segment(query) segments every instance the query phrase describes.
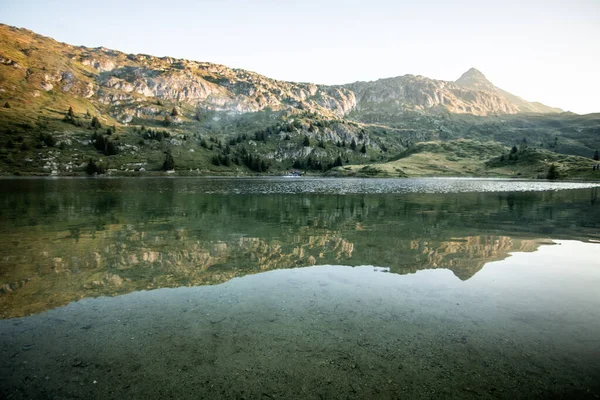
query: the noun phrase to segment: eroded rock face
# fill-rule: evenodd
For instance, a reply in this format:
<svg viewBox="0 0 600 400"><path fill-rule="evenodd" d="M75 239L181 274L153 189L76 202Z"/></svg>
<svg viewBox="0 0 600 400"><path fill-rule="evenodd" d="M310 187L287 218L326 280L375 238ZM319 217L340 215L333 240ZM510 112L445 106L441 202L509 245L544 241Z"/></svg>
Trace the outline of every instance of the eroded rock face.
<svg viewBox="0 0 600 400"><path fill-rule="evenodd" d="M104 87L127 93L134 93L142 96L188 104L192 106L218 111L231 111L239 113L260 111L268 107L274 109L300 108L313 109L319 111L329 111L341 117L356 106L355 94L350 90L310 84L300 84L275 81L246 71L232 70L225 67L211 66L193 62L181 61L181 66L169 59L160 61L170 63L162 68L139 68L128 66L111 70L111 74L99 77L99 84Z"/></svg>

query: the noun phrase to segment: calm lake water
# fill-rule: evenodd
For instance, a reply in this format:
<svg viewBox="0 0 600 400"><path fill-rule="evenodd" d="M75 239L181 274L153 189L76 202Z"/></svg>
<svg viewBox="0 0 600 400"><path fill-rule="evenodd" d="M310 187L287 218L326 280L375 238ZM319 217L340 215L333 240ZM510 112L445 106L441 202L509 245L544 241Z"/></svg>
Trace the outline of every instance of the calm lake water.
<svg viewBox="0 0 600 400"><path fill-rule="evenodd" d="M134 179L2 179L0 187L0 398L87 398L110 399L175 398L298 399L377 398L454 399L485 398L600 398L600 184L476 179L138 178Z"/></svg>

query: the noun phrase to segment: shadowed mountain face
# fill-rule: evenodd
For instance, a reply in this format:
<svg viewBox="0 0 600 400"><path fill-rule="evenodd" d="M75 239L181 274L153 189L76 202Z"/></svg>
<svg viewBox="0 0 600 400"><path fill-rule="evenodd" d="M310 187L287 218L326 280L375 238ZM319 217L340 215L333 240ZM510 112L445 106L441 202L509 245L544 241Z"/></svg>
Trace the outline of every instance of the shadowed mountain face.
<svg viewBox="0 0 600 400"><path fill-rule="evenodd" d="M488 262L504 259L512 252L531 252L554 239L598 239L597 227L589 221L600 221L596 188L556 192L421 194L349 194L345 195L298 193L251 194L252 182L170 179L120 180L4 181L0 206L0 254L0 317L7 318L36 313L86 297L109 296L159 288L217 284L241 276L272 270L331 264L352 266L371 265L389 269L389 273L406 274L426 269L450 269L460 280L468 280ZM218 193L224 187L230 194Z"/></svg>
<svg viewBox="0 0 600 400"><path fill-rule="evenodd" d="M423 111L444 109L451 112L481 115L526 112L557 112L561 110L535 103L531 103L498 89L477 70L471 69L455 82L442 81L411 75L338 86L331 86L277 81L252 72L210 63L144 55L125 54L104 48L77 47L57 42L26 30L0 25L0 73L1 99L42 104L58 97L78 99L83 104L107 111L121 122L128 123L134 118L149 119L161 113L157 100L182 104L196 109L242 113L266 110L310 111L326 116L343 116L354 110L358 111L377 106L391 107L400 112L411 110Z"/></svg>

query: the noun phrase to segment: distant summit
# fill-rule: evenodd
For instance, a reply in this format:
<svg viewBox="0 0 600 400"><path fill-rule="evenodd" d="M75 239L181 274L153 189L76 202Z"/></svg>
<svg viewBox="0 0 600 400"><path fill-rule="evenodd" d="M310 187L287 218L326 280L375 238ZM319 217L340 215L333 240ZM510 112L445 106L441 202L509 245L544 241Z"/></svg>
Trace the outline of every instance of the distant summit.
<svg viewBox="0 0 600 400"><path fill-rule="evenodd" d="M493 90L495 87L485 76L482 72L475 68L471 68L463 74L459 79L454 82L457 84L465 87L472 88L482 90Z"/></svg>
<svg viewBox="0 0 600 400"><path fill-rule="evenodd" d="M459 82L462 80L466 80L468 79L475 80L488 80L482 72L475 68L470 68L469 70L462 74L461 78L460 78L456 81Z"/></svg>
<svg viewBox="0 0 600 400"><path fill-rule="evenodd" d="M421 76L407 75L391 78L382 79L372 82L359 82L342 86L349 89L355 94L357 104L355 110L363 114L373 115L382 112L387 115L395 109L399 112L406 111L433 112L444 110L456 114L491 115L529 113L550 113L563 112L559 109L550 107L540 103L530 102L496 87L493 83L488 80L482 72L475 68L471 68L455 81L442 81Z"/></svg>

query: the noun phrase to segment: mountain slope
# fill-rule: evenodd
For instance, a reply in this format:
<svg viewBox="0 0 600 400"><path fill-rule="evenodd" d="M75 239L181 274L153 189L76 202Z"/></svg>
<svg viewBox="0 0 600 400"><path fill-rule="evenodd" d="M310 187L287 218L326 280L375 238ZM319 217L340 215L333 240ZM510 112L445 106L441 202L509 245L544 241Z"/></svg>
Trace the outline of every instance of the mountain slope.
<svg viewBox="0 0 600 400"><path fill-rule="evenodd" d="M528 102L519 97L514 95L494 86L481 72L474 68L471 68L466 72L454 83L465 88L479 90L495 94L500 97L504 97L516 110L516 112L521 113L529 112L530 113L559 113L564 111L560 109L547 106L537 102Z"/></svg>
<svg viewBox="0 0 600 400"><path fill-rule="evenodd" d="M154 116L160 112L149 103L156 105L157 100L171 101L192 107L218 111L249 112L262 110L268 107L274 109L298 108L315 110L325 115L341 115L354 106L353 94L347 90L305 83L292 83L273 80L252 72L230 68L216 64L174 59L168 57L160 58L144 55L129 55L103 48L90 49L63 44L26 30L0 25L0 87L2 100L29 102L33 98L49 95L85 99L94 104L108 106L111 113L123 123L130 122L133 116Z"/></svg>
<svg viewBox="0 0 600 400"><path fill-rule="evenodd" d="M541 179L546 178L548 171L553 163L557 168L559 176L588 180L598 179L599 173L592 169L590 159L578 156L565 155L546 150L529 148L525 144L512 150L495 141L482 142L466 139L442 141L420 142L385 162L378 162L367 165L350 165L332 170L330 175L347 176L381 176L390 177L449 176L453 177L462 176L504 176Z"/></svg>

